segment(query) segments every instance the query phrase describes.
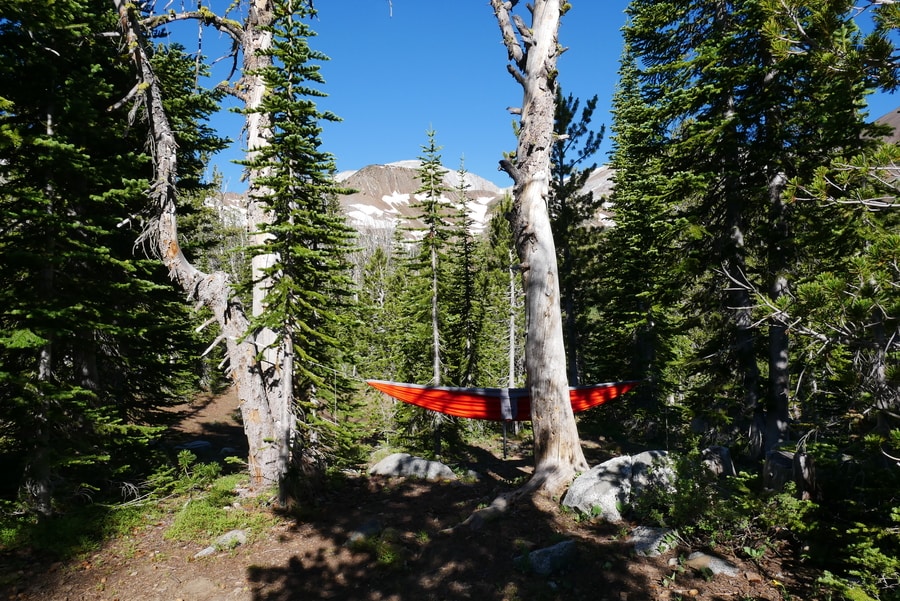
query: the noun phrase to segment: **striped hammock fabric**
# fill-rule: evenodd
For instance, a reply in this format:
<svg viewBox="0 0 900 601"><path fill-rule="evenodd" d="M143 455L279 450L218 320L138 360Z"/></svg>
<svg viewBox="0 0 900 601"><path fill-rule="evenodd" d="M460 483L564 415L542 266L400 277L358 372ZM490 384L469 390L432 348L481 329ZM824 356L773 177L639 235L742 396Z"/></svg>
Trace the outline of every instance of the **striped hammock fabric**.
<svg viewBox="0 0 900 601"><path fill-rule="evenodd" d="M531 400L526 388L478 388L432 387L414 384L392 382L377 380L368 380L367 384L398 400L438 412L459 417L498 421L529 421L531 417ZM635 380L569 388L573 412L579 412L605 403L631 390L637 384Z"/></svg>

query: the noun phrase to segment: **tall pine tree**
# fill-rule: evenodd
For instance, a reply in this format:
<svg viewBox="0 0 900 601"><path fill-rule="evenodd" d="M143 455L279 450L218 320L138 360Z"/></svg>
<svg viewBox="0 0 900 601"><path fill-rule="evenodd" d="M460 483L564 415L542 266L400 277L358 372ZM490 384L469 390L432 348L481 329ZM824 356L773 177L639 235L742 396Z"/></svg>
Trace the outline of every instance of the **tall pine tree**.
<svg viewBox="0 0 900 601"><path fill-rule="evenodd" d="M134 477L142 449L155 429L142 426L156 407L179 399L195 381L192 356L201 350L191 335L189 315L158 266L134 254L132 226L138 219L150 173L150 156L141 152L144 123L127 128L128 106L121 96L131 87L129 71L120 64L118 41L102 34L116 27L115 13L107 2L85 0L39 5L4 1L0 26L0 78L4 108L0 119L0 203L3 207L4 239L0 244L3 309L0 313L0 376L3 442L20 459L8 462L8 474L21 479L32 507L43 515L54 511L54 500L64 502L77 491L94 490L100 483ZM153 56L155 67L166 71L172 111L178 115L180 151L192 167L184 173L186 186L198 186L201 154L219 148L222 142L199 124L215 105L215 96L196 91L184 81L187 57L176 48Z"/></svg>
<svg viewBox="0 0 900 601"><path fill-rule="evenodd" d="M567 359L569 386L578 386L584 370L582 340L591 338L584 291L585 283L594 279L587 271L588 267L598 265L592 260L597 255L592 247L596 242L596 218L602 199L583 189L597 164L590 161L598 151L604 135L604 126L595 131L590 127L597 101L597 95L588 100L579 115L580 101L571 95L564 97L562 91L557 88L554 130L558 134L551 151L551 193L548 206L557 254Z"/></svg>
<svg viewBox="0 0 900 601"><path fill-rule="evenodd" d="M615 226L602 235L600 258L605 267L593 290L599 321L603 326L591 342L605 351L604 355L594 352L608 377L642 380L636 394L636 402L647 419L643 426L656 423L662 401L681 380L671 373L675 367L673 350L680 286L671 276L680 267L672 242L677 230L678 219L665 194L670 181L661 172L662 149L665 138L660 128L654 127L647 114L649 110L641 96L638 67L627 43L620 60L619 81L613 98L612 159L614 189L611 199L615 213Z"/></svg>
<svg viewBox="0 0 900 601"><path fill-rule="evenodd" d="M455 213L447 195L451 191L444 181L447 170L443 167L435 130L427 130L427 143L423 145L417 177L420 183L410 207L415 210L414 217L420 224L410 229L415 242L404 268L409 277L403 285L404 311L408 318L405 327L407 348L412 352L406 361L409 365L408 375L419 374L426 377L429 385L439 386L444 383L447 370L447 337L449 322L447 305L450 267L447 255L455 229L453 219ZM400 419L405 431L419 441L432 439L434 452L439 454L444 436L457 431L458 420L438 412L410 407L401 407ZM425 358L430 359L430 374L425 376Z"/></svg>
<svg viewBox="0 0 900 601"><path fill-rule="evenodd" d="M260 174L254 187L263 194L258 198L271 217L260 229L265 243L258 251L274 258L258 275L265 283L264 311L252 321L252 328L267 328L275 333L276 359L270 368L280 372L285 414L279 417L285 436L285 448L280 452L305 474L321 472L328 460L336 457L339 443L347 441L334 419L325 418L325 411L338 400L332 397L347 386L343 378L337 391L332 384L345 359L337 336L352 290L348 261L353 235L334 199L344 191L335 184L333 157L320 149L321 121L337 121L337 116L317 109L314 99L326 95L315 85L324 83L317 62L327 60L327 56L310 48L308 40L314 33L305 21L315 14L305 3L275 2L271 24L262 27L274 38L270 49L261 50L273 60L260 73L268 92L255 110L268 115L269 138L247 165Z"/></svg>
<svg viewBox="0 0 900 601"><path fill-rule="evenodd" d="M685 3L664 1L632 3L624 35L642 68L640 78L648 125L665 134L658 168L667 179L670 204L691 224L680 243L690 275L685 291L695 333L697 366L703 365L708 385L694 411L710 424L724 424L736 417L752 418L750 447L754 455L773 448L787 438L790 406L788 325L777 312L756 313L753 308L789 302L791 283L805 258L798 240L811 240L817 230L783 196L788 179L809 174L838 150L858 148L865 144L865 127L860 111L865 90L863 73L834 62L844 59L811 49L829 47L838 39L851 51L860 38L846 18L850 7L847 3L802 9L798 14L781 16L774 4L761 1L699 0ZM808 52L778 52L790 37L788 26L797 19L806 24ZM722 398L722 403L710 404L708 398Z"/></svg>

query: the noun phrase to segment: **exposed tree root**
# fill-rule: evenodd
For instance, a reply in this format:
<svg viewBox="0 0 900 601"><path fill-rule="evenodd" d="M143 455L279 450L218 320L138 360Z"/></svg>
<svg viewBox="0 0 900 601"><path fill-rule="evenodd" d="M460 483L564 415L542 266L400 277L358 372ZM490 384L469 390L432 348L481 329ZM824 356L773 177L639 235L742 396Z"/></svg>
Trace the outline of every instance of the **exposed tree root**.
<svg viewBox="0 0 900 601"><path fill-rule="evenodd" d="M476 510L460 523L443 531L444 534L451 534L460 529L479 530L487 523L499 519L512 507L524 498L533 498L537 496L545 496L549 499L559 499L574 477L576 473L574 469L567 469L558 463L554 465L545 465L543 469L538 469L532 477L520 488L501 494L495 498L489 506Z"/></svg>

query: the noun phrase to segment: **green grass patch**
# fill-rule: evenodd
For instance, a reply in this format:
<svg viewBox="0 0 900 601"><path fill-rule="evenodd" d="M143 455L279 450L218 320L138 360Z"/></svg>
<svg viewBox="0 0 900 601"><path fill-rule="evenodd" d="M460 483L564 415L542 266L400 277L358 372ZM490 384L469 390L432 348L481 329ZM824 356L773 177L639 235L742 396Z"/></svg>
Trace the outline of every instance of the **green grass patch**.
<svg viewBox="0 0 900 601"><path fill-rule="evenodd" d="M64 513L41 519L31 514L4 512L0 515L0 550L29 549L33 552L64 560L97 550L104 541L129 533L135 527L148 521L148 507L92 504L71 509Z"/></svg>
<svg viewBox="0 0 900 601"><path fill-rule="evenodd" d="M235 488L246 480L246 476L242 474L234 474L217 478L206 491L187 500L175 514L173 522L164 535L166 539L204 544L214 538L231 530L242 529L251 532L259 532L275 524L278 520L273 514L254 503L234 506L237 496Z"/></svg>

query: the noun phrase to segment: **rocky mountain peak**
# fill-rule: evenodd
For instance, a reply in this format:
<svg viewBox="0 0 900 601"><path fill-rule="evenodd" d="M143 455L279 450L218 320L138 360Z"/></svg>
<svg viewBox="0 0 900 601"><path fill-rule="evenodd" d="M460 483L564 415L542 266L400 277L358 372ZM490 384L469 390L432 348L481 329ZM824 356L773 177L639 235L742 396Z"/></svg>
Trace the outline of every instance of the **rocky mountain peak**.
<svg viewBox="0 0 900 601"><path fill-rule="evenodd" d="M340 203L352 225L358 228L394 228L398 220L415 217L415 210L410 207L416 202L415 191L421 186L417 177L420 164L419 160L409 160L382 165L369 165L359 170L339 173L336 178L341 185L356 191L341 198ZM466 177L466 196L469 201L467 207L476 231L481 231L486 225L490 208L510 190L501 188L486 179L467 172ZM444 175L443 183L450 190L445 197L452 205L459 202L456 193L459 182L458 172L448 170Z"/></svg>
<svg viewBox="0 0 900 601"><path fill-rule="evenodd" d="M358 170L338 173L335 178L341 186L355 191L340 198L340 204L351 226L359 230L378 231L389 237L400 221L408 221L411 228L416 228L416 210L410 206L416 203L415 192L421 185L417 177L420 164L419 160L406 160L392 163L370 165ZM502 188L487 179L472 173L466 173L466 187L467 207L476 233L482 231L487 226L491 208L507 194L511 194L511 187ZM230 222L242 222L245 218L246 199L232 193L227 193L207 200L207 204L214 207ZM607 197L612 191L612 170L606 166L601 166L592 173L588 180L586 188L596 196ZM458 171L446 170L443 181L449 192L445 193L448 203L458 204L457 192L459 180ZM611 207L605 203L596 220L597 225L611 225Z"/></svg>

